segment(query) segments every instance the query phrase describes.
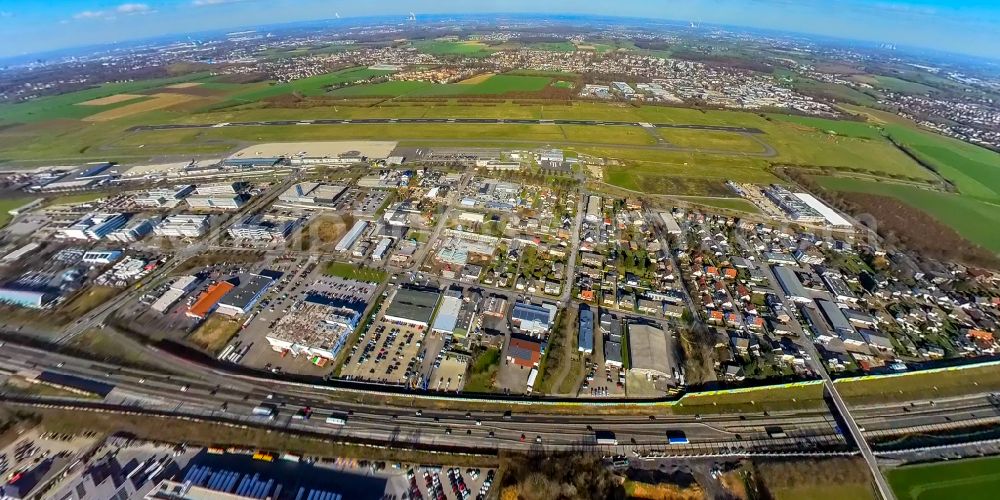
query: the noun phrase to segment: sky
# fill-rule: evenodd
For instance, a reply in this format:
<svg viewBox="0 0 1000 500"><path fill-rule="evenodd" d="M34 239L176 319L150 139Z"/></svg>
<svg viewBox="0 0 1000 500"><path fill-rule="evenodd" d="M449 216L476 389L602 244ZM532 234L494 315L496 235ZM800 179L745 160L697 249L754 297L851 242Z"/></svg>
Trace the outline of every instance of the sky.
<svg viewBox="0 0 1000 500"><path fill-rule="evenodd" d="M158 36L293 21L383 15L429 14L474 13L586 14L653 18L774 29L934 49L1000 59L1000 0L573 0L462 0L89 0L0 0L0 57L28 54L58 49L132 40Z"/></svg>

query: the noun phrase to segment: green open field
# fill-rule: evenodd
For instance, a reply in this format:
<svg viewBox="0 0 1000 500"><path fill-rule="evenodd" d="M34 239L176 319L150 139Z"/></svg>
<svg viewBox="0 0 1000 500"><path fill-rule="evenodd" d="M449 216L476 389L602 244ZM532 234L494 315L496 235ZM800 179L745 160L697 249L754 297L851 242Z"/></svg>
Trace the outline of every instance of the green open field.
<svg viewBox="0 0 1000 500"><path fill-rule="evenodd" d="M926 94L930 92L935 92L935 88L921 83L913 82L890 76L879 75L873 77L874 81L873 85L879 88L899 93L910 94Z"/></svg>
<svg viewBox="0 0 1000 500"><path fill-rule="evenodd" d="M769 117L776 120L812 127L821 131L842 136L877 140L882 137L881 133L877 127L867 122L844 120L834 120L821 118L792 115L770 114Z"/></svg>
<svg viewBox="0 0 1000 500"><path fill-rule="evenodd" d="M0 104L0 125L11 123L28 123L46 120L63 119L78 119L111 109L134 103L137 100L125 101L113 104L93 106L80 106L79 103L119 94L132 94L159 88L168 85L206 79L209 75L205 73L195 73L178 77L116 83L111 83L75 92L41 98L22 103L10 104Z"/></svg>
<svg viewBox="0 0 1000 500"><path fill-rule="evenodd" d="M379 283L385 280L387 276L385 272L378 269L347 263L334 261L329 263L325 269L324 274L347 279L362 281L373 283Z"/></svg>
<svg viewBox="0 0 1000 500"><path fill-rule="evenodd" d="M441 56L485 57L495 52L487 45L477 41L459 41L437 40L419 40L411 42L411 45L419 51L427 54Z"/></svg>
<svg viewBox="0 0 1000 500"><path fill-rule="evenodd" d="M927 213L936 219L954 229L965 238L995 252L1000 252L1000 233L995 230L1000 221L1000 202L983 201L971 197L905 185L856 179L835 177L818 177L817 182L826 189L848 192L858 192L892 197Z"/></svg>
<svg viewBox="0 0 1000 500"><path fill-rule="evenodd" d="M843 484L841 485L830 484L821 486L811 486L780 488L775 488L769 490L775 500L799 500L803 499L816 500L840 500L844 499L859 500L873 500L877 497L873 494L872 488L866 485L852 484Z"/></svg>
<svg viewBox="0 0 1000 500"><path fill-rule="evenodd" d="M8 212L11 210L21 207L33 199L29 197L4 197L0 199L0 228L6 225L13 217Z"/></svg>
<svg viewBox="0 0 1000 500"><path fill-rule="evenodd" d="M977 458L900 467L888 471L887 478L898 500L985 500L995 498L1000 488L1000 457Z"/></svg>
<svg viewBox="0 0 1000 500"><path fill-rule="evenodd" d="M281 84L268 83L252 84L236 87L249 87L249 89L232 94L222 105L227 105L256 102L260 100L281 95L296 93L306 96L316 96L325 94L331 86L343 85L366 80L376 77L387 75L393 72L382 70L374 70L362 67L356 67ZM232 84L224 85L228 88L233 88Z"/></svg>
<svg viewBox="0 0 1000 500"><path fill-rule="evenodd" d="M492 76L481 82L473 84L439 84L421 81L396 81L348 87L332 91L331 95L339 97L367 97L371 96L394 97L404 96L409 97L473 96L498 95L521 92L537 92L542 90L553 80L549 77L541 76L501 75Z"/></svg>
<svg viewBox="0 0 1000 500"><path fill-rule="evenodd" d="M731 132L706 130L678 129L663 128L658 130L660 135L671 144L678 146L714 150L721 150L737 152L749 152L754 153L761 152L764 148L757 142L743 134Z"/></svg>
<svg viewBox="0 0 1000 500"><path fill-rule="evenodd" d="M955 184L960 193L971 196L1000 200L1000 154L981 147L900 124L889 124L885 127L890 137L901 143L919 158L930 165L943 176Z"/></svg>
<svg viewBox="0 0 1000 500"><path fill-rule="evenodd" d="M759 209L746 199L739 198L704 197L692 196L679 197L680 200L687 202L704 206L728 210L732 210L750 213L760 213Z"/></svg>

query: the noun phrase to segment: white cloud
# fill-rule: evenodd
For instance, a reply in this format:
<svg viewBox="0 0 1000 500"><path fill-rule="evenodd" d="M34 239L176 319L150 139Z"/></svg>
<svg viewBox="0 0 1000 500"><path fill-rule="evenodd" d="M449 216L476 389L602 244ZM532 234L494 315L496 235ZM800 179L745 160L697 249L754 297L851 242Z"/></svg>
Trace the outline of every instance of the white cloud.
<svg viewBox="0 0 1000 500"><path fill-rule="evenodd" d="M156 12L148 4L140 3L123 3L111 10L91 10L79 12L73 16L73 20L89 20L100 19L110 21L116 19L116 14L125 15L131 15L148 14Z"/></svg>
<svg viewBox="0 0 1000 500"><path fill-rule="evenodd" d="M242 2L246 0L194 0L190 3L196 7L202 7Z"/></svg>
<svg viewBox="0 0 1000 500"><path fill-rule="evenodd" d="M95 19L104 17L108 14L103 11L83 11L74 15L73 18L79 20L91 19Z"/></svg>
<svg viewBox="0 0 1000 500"><path fill-rule="evenodd" d="M152 12L152 9L147 4L139 3L126 3L120 5L115 9L117 13L126 14L144 14Z"/></svg>
<svg viewBox="0 0 1000 500"><path fill-rule="evenodd" d="M0 11L0 18L10 18L14 17L14 13L9 11Z"/></svg>

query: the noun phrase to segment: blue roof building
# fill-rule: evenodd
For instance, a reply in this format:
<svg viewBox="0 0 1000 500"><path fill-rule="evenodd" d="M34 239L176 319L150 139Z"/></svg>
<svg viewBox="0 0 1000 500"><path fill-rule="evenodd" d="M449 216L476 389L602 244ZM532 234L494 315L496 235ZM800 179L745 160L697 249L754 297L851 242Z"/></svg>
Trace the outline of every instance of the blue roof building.
<svg viewBox="0 0 1000 500"><path fill-rule="evenodd" d="M593 352L594 344L594 312L586 305L581 305L579 317L578 350L584 353L589 354Z"/></svg>

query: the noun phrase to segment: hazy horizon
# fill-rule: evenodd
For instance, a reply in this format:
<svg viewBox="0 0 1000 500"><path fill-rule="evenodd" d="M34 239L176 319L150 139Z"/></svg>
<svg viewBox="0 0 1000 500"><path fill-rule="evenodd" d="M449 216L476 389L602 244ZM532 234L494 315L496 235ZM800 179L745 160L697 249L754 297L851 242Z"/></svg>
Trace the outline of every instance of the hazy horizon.
<svg viewBox="0 0 1000 500"><path fill-rule="evenodd" d="M614 3L554 1L541 6L521 0L509 2L481 2L471 6L452 0L433 2L422 0L406 2L387 0L371 6L339 1L299 0L165 0L131 3L100 1L83 2L56 0L47 3L0 0L0 28L6 43L0 47L0 57L14 57L98 45L136 41L163 36L297 22L398 15L401 21L409 15L478 15L496 13L507 15L602 16L714 24L908 46L1000 60L1000 5L982 0L958 2L943 0L890 0L869 5L859 0L835 0L831 3L814 0L684 0L665 6L629 0ZM889 16L892 24L882 22Z"/></svg>

